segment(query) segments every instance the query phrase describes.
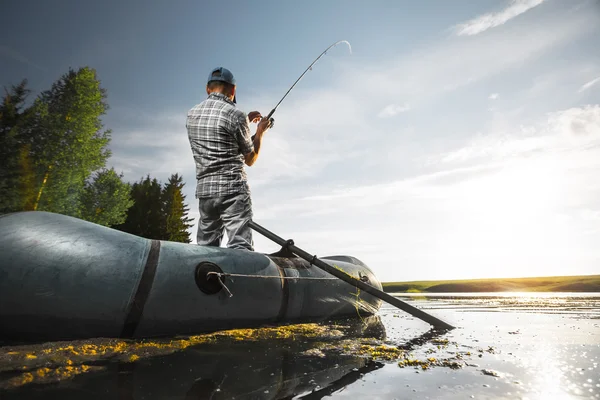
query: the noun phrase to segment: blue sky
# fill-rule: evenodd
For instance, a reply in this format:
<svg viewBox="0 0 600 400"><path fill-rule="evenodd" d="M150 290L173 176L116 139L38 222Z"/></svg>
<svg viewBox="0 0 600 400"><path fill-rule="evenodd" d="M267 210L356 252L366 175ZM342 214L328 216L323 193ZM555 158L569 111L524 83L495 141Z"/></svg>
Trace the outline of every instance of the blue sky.
<svg viewBox="0 0 600 400"><path fill-rule="evenodd" d="M245 111L258 110L266 114L319 53L336 40L349 40L353 54L343 44L331 49L294 89L275 114L276 126L266 135L258 162L248 170L256 221L315 255L351 254L368 263L382 280L440 279L582 274L598 273L600 262L600 39L600 2L593 0L451 1L203 2L196 1L148 2L21 1L3 5L0 41L0 83L6 86L27 78L37 95L71 67L90 66L97 70L111 107L103 122L112 132L110 164L132 182L148 174L164 181L175 171L183 175L192 216L197 219L194 166L185 128L186 111L205 98L205 82L209 69L220 64L232 70L238 82L238 106ZM278 247L255 233L257 251L271 252Z"/></svg>

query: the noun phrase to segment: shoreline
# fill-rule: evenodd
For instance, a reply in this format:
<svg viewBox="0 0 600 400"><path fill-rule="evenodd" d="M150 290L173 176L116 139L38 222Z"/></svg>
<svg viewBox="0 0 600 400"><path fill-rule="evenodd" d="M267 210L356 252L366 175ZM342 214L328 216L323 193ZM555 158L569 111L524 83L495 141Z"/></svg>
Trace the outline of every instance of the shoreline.
<svg viewBox="0 0 600 400"><path fill-rule="evenodd" d="M445 280L390 282L382 282L383 290L389 293L478 293L485 292L489 293L496 292L582 292L593 293L600 292L600 275L582 275L576 276L531 277L523 278L499 278L477 279Z"/></svg>

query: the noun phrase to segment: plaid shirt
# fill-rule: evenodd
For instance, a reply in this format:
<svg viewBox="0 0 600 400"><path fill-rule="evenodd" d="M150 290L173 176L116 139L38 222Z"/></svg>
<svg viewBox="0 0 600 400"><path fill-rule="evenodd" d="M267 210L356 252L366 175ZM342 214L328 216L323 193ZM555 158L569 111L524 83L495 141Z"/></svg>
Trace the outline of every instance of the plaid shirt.
<svg viewBox="0 0 600 400"><path fill-rule="evenodd" d="M186 124L188 136L196 166L196 175L197 181L196 198L219 196L238 193L244 191L249 191L246 174L244 170L244 155L253 151L248 117L245 113L236 108L235 104L222 94L218 93L211 93L206 100L192 108L188 113Z"/></svg>

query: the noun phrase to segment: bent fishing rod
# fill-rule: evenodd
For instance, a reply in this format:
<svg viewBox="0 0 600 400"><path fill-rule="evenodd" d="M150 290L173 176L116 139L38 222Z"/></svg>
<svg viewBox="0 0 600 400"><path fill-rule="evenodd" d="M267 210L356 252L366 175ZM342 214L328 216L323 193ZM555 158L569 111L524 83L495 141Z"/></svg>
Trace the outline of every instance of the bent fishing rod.
<svg viewBox="0 0 600 400"><path fill-rule="evenodd" d="M341 40L336 42L331 45L320 54L306 69L288 90L285 94L277 104L270 112L266 118L271 120L271 125L273 125L273 121L272 116L276 111L279 106L296 85L304 76L309 70L312 70L312 68L322 56L324 56L331 48L336 46L341 43L345 43L349 46L350 54L352 54L352 50L351 46L349 42L345 40Z"/></svg>

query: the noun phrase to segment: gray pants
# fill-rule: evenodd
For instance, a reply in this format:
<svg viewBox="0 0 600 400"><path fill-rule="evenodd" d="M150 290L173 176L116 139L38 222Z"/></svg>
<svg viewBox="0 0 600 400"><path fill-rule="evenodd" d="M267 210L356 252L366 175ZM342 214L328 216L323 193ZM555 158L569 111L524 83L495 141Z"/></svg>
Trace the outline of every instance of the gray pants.
<svg viewBox="0 0 600 400"><path fill-rule="evenodd" d="M227 247L237 249L244 249L253 251L252 229L248 225L249 221L253 218L251 198L249 192L243 192L235 194L208 198L199 198L199 211L200 215L197 234L197 244L208 246L220 246L223 238L223 231L227 230L228 242Z"/></svg>

